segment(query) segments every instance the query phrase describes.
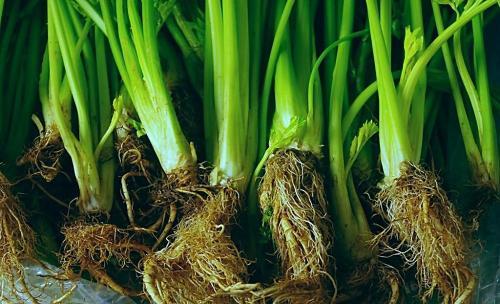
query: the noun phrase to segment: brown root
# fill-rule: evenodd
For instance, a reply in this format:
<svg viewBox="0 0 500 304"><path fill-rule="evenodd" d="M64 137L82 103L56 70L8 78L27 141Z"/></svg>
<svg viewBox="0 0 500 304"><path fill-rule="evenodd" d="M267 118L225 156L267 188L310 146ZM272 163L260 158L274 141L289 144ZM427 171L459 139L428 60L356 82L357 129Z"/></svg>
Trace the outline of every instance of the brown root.
<svg viewBox="0 0 500 304"><path fill-rule="evenodd" d="M128 187L127 181L130 177L141 176L141 173L132 171L124 174L121 179L121 192L127 211L127 216L131 227L134 231L144 233L154 234L158 233L156 242L152 249L156 249L165 240L173 226L177 215L177 206L181 206L187 203L191 199L192 195L187 195L184 191L197 183L197 172L195 167L188 167L186 168L180 168L166 175L160 180L153 184L151 194L153 202L148 201L147 206L148 210L144 216L136 219L135 214L136 212L130 191ZM168 222L163 222L166 217Z"/></svg>
<svg viewBox="0 0 500 304"><path fill-rule="evenodd" d="M389 299L388 304L395 304L399 303L400 297L399 284L397 281L397 280L392 279L388 279L388 283L391 290L391 294Z"/></svg>
<svg viewBox="0 0 500 304"><path fill-rule="evenodd" d="M192 167L180 168L168 174L156 185L153 191L153 205L164 210L168 210L168 221L163 225L157 241L153 247L155 250L163 242L165 241L174 224L177 214L177 210L178 206L183 206L186 204L190 204L193 199L193 195L186 194L185 190L190 188L198 183L197 181L196 168ZM160 215L163 216L164 212Z"/></svg>
<svg viewBox="0 0 500 304"><path fill-rule="evenodd" d="M98 282L106 286L119 293L120 294L131 297L138 296L142 293L131 290L122 286L110 277L104 270L97 267L90 266L87 270L94 279Z"/></svg>
<svg viewBox="0 0 500 304"><path fill-rule="evenodd" d="M474 282L474 275L467 265L467 256L468 250L461 221L445 193L441 188L436 175L410 163L403 163L401 169L401 175L389 185L380 191L377 197L376 208L389 224L376 238L382 246L382 252L386 255L401 255L408 267L416 265L417 279L421 289L422 300L426 301L432 294L435 289L439 290L443 297L443 302L466 302L472 294L470 284ZM399 243L395 246L390 243L392 239L397 239Z"/></svg>
<svg viewBox="0 0 500 304"><path fill-rule="evenodd" d="M334 295L328 295L327 292L319 281L313 282L308 278L298 278L287 280L282 279L276 282L272 286L253 292L255 299L267 299L272 298L272 304L287 303L309 303L313 304L316 303L320 304L327 303L335 303L337 290L334 279L328 273L324 273L326 279L330 280L333 285L334 291Z"/></svg>
<svg viewBox="0 0 500 304"><path fill-rule="evenodd" d="M337 272L337 280L345 282L338 292L338 296L334 299L334 303L362 303L385 304L395 304L404 302L400 296L400 287L402 279L394 267L381 263L378 259L374 259L370 262L357 265L353 271L347 271L348 275L347 280L342 277L343 273Z"/></svg>
<svg viewBox="0 0 500 304"><path fill-rule="evenodd" d="M318 164L316 158L312 153L289 149L279 151L269 158L266 165L266 170L259 189L260 205L265 217L269 216L268 223L272 236L282 262L283 277L278 284L281 290L275 301L283 302L287 295L283 288L288 288L289 303L324 303L327 296L323 274L327 272L329 256L328 252L332 239L329 230L330 224L327 214L327 206L323 179L316 169Z"/></svg>
<svg viewBox="0 0 500 304"><path fill-rule="evenodd" d="M82 221L77 221L71 225L63 228L62 232L64 236L64 253L62 257L62 264L64 269L68 269L73 266L77 265L86 270L88 265L98 265L102 267L113 257L117 260L120 266L124 267L132 263L129 254L133 251L144 253L151 251L147 247L134 241L131 236L127 231L110 224L89 224Z"/></svg>
<svg viewBox="0 0 500 304"><path fill-rule="evenodd" d="M380 281L377 276L381 275L380 269L378 269L378 265L372 261L365 261L360 263L353 268L349 273L346 279L346 284L350 291L366 289L370 285L374 282Z"/></svg>
<svg viewBox="0 0 500 304"><path fill-rule="evenodd" d="M251 293L258 285L242 283L247 276L247 261L243 259L230 237L228 227L236 212L239 199L237 191L227 188L220 188L214 189L206 187L192 190L192 194L201 199L190 207L190 211L181 221L174 235L175 241L168 247L145 258L144 265L144 282L146 291L155 303L231 303L235 301L239 303L247 303Z"/></svg>
<svg viewBox="0 0 500 304"><path fill-rule="evenodd" d="M145 177L149 181L151 181L151 173L150 162L144 157L146 148L146 146L133 132L127 131L127 135L116 142L116 148L120 165L127 171L132 172L136 172Z"/></svg>
<svg viewBox="0 0 500 304"><path fill-rule="evenodd" d="M64 227L62 231L64 238L63 253L60 258L63 269L67 275L71 277L74 268L78 268L80 272L87 271L99 282L105 283L116 291L128 295L132 294L125 288L120 286L115 282L106 274L105 269L106 264L113 258L117 261L119 267L124 268L133 265L131 257L131 252L136 252L142 255L151 252L148 247L134 241L131 236L127 231L110 224L90 224L83 221L77 221L71 225Z"/></svg>
<svg viewBox="0 0 500 304"><path fill-rule="evenodd" d="M190 195L186 195L184 192L179 190L185 189L197 184L197 172L195 167L188 167L186 168L179 168L170 173L166 174L162 180L155 185L155 189L153 191L153 198L155 205L162 206L168 206L172 203L183 204L192 197Z"/></svg>
<svg viewBox="0 0 500 304"><path fill-rule="evenodd" d="M22 264L22 260L35 257L35 235L33 230L29 226L16 198L12 194L10 190L10 184L4 175L0 172L0 278L4 279L11 291L19 290L24 293L33 298L24 280L24 268ZM2 294L5 292L2 288ZM13 294L14 298L17 295Z"/></svg>
<svg viewBox="0 0 500 304"><path fill-rule="evenodd" d="M33 145L17 162L18 165L31 165L30 173L33 175L40 175L45 181L50 182L57 176L61 169L60 158L65 150L61 139L58 132L52 130L52 129L48 129L41 133L34 141Z"/></svg>
<svg viewBox="0 0 500 304"><path fill-rule="evenodd" d="M160 234L160 235L157 240L153 246L153 250L156 250L160 245L167 237L174 224L175 219L177 214L177 208L175 203L171 203L170 206L169 215L167 223L164 227Z"/></svg>

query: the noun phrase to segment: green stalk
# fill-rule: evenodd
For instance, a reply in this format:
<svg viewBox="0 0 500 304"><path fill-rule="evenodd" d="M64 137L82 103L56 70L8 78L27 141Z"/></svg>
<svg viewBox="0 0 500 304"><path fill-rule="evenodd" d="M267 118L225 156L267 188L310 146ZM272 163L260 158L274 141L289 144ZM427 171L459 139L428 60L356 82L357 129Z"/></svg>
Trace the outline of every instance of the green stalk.
<svg viewBox="0 0 500 304"><path fill-rule="evenodd" d="M349 135L349 131L359 113L361 112L361 110L372 96L377 92L378 87L378 83L375 81L369 85L361 92L358 95L351 104L349 108L346 112L342 120L342 124L343 140L345 141Z"/></svg>
<svg viewBox="0 0 500 304"><path fill-rule="evenodd" d="M53 6L53 15L57 37L69 84L73 97L77 113L79 138L86 155L93 155L92 146L93 146L92 131L90 127L89 112L89 104L87 100L87 95L85 91L87 87L86 79L84 73L84 69L81 63L73 60L70 46L76 44L75 33L70 30L74 28L70 24L70 18L68 8L63 4ZM87 161L92 162L93 158Z"/></svg>
<svg viewBox="0 0 500 304"><path fill-rule="evenodd" d="M107 126L106 131L115 127L116 119L111 123L110 101L106 77L107 73L104 54L103 39L97 33L95 44L96 54L93 53L93 45L90 40L83 41L79 38L87 35L75 13L70 11L75 8L54 0L50 0L48 4L49 38L48 44L49 84L48 98L54 119L61 136L65 148L71 157L75 174L80 191L79 205L83 212L109 212L112 206L114 166L111 152L107 151L108 155L104 157L101 148L95 150L101 140L93 138L93 134L110 134L102 131ZM63 110L63 101L58 98L65 91L66 83L66 77L77 111L79 137L75 136L72 131L71 121ZM89 117L91 108L97 111L98 122L91 125ZM95 55L99 60L99 74L96 68ZM96 85L88 84L88 80L96 81ZM79 52L82 46L82 57L76 56ZM99 92L91 93L86 91L94 89ZM46 94L45 89L41 94L45 99ZM41 83L45 82L45 71ZM99 96L94 99L88 99L92 96ZM96 87L98 81L101 87ZM83 62L76 59L83 58Z"/></svg>
<svg viewBox="0 0 500 304"><path fill-rule="evenodd" d="M109 87L107 63L107 57L104 37L102 33L99 29L95 28L95 43L96 73L96 78L98 86L98 113L99 117L98 124L97 133L101 141L96 141L95 156L99 170L99 175L101 179L101 184L102 200L108 202L112 202L114 189L116 166L116 162L114 156L114 147L111 134L113 127L117 122L112 123L111 118L113 114ZM117 117L122 111L119 106L116 110ZM108 132L108 127L111 132Z"/></svg>
<svg viewBox="0 0 500 304"><path fill-rule="evenodd" d="M251 1L249 4L249 21L252 26L249 30L250 46L250 62L252 63L250 67L250 107L255 110L250 112L250 120L248 140L248 145L254 144L258 145L259 141L258 139L259 133L258 117L259 113L258 109L260 98L260 78L263 41L262 40L264 25L264 21L266 4L262 1ZM246 252L249 258L255 258L260 261L264 255L259 245L259 210L257 194L257 182L252 174L247 193L247 211L246 218L248 230L248 242L246 248ZM252 149L249 158L253 160L257 158L258 149Z"/></svg>
<svg viewBox="0 0 500 304"><path fill-rule="evenodd" d="M370 258L373 254L366 246L366 240L372 235L355 190L349 186L352 178L348 171L344 157L344 139L342 125L343 106L345 102L346 95L345 93L348 86L347 79L347 71L349 66L350 50L350 41L339 45L332 78L330 102L329 127L329 133L330 171L332 175L333 188L331 193L333 197L330 202L330 210L335 227L337 242L336 249L344 261L352 261L357 263ZM352 34L355 2L347 0L343 2L342 19L340 30L340 38Z"/></svg>
<svg viewBox="0 0 500 304"><path fill-rule="evenodd" d="M401 111L398 105L398 99L396 89L392 75L388 55L384 41L377 10L376 2L373 0L367 0L368 13L370 30L373 49L376 74L378 83L379 105L379 126L382 164L385 176L392 179L399 176L400 163L406 160L411 160L411 148L409 140L407 136L407 128L401 119L400 115Z"/></svg>
<svg viewBox="0 0 500 304"><path fill-rule="evenodd" d="M206 93L213 92L213 96L205 100L206 120L216 122L217 132L213 131L212 135L217 134L217 143L210 143L215 167L211 176L211 184L229 184L241 192L245 190L248 183L255 156L253 149L256 148L255 137L253 133L256 126L256 116L250 113L257 110L251 107L255 105L255 99L250 101L250 64L248 14L248 5L246 1L236 3L226 0L208 0L207 5L207 31L210 31L210 40L207 44L206 52L212 54L211 58L205 59L205 64L212 63L208 68L213 71L213 75L206 75L209 82L205 84ZM206 85L213 85L213 90Z"/></svg>
<svg viewBox="0 0 500 304"><path fill-rule="evenodd" d="M25 49L30 27L30 22L22 22L18 25L16 38L13 43L12 57L5 53L6 58L3 60L6 60L5 64L7 64L7 57L10 58L10 67L0 68L0 69L5 75L9 75L9 79L2 79L7 84L5 88L0 84L0 88L4 95L2 98L6 101L10 101L14 100L17 91L22 87L24 78L23 77L22 68L21 68L24 61L24 57L25 53L22 51ZM1 123L0 127L3 132L8 132L10 121L10 115L6 115ZM3 113L12 113L12 108L15 103L13 102L6 102L1 105ZM6 138L6 133L3 138Z"/></svg>
<svg viewBox="0 0 500 304"><path fill-rule="evenodd" d="M86 94L85 98L88 100L97 100L98 90L96 80L96 68L95 55L93 51L90 39L85 39L82 43L82 53L84 62L85 64L83 73L87 76L82 79ZM71 17L76 31L77 36L81 36L82 33L90 31L92 23L91 19L87 19L83 27L79 20L79 16L75 10L70 10ZM89 111L88 116L91 121L99 121L99 115L98 104L91 102L89 104ZM95 146L99 137L99 128L92 128L92 135L93 145Z"/></svg>
<svg viewBox="0 0 500 304"><path fill-rule="evenodd" d="M86 0L75 0L79 7L96 25L105 35L107 35L105 26L104 21L99 14L92 5Z"/></svg>
<svg viewBox="0 0 500 304"><path fill-rule="evenodd" d="M408 113L406 117L410 120L405 122L408 125L410 134L410 144L412 145L413 153L413 160L419 161L421 157L422 151L423 136L424 130L426 97L427 79L425 71L424 70L418 81L415 92L412 98L411 105L412 107L411 112L411 120ZM421 1L413 1L409 0L410 5L411 25L412 29L415 30L420 29L424 34L424 26Z"/></svg>
<svg viewBox="0 0 500 304"><path fill-rule="evenodd" d="M324 35L323 39L325 47L330 45L334 42L338 40L339 33L338 32L338 12L339 10L338 5L338 1L330 0L326 0L324 3ZM332 81L331 76L332 78L331 71L333 71L335 61L335 57L336 47L333 55L325 59L326 61L324 65L322 76L321 78L323 79L322 85L324 93L325 104L328 104L327 99L329 99L331 95L330 89L330 85Z"/></svg>
<svg viewBox="0 0 500 304"><path fill-rule="evenodd" d="M1 25L2 16L4 5L4 0L0 0L0 27Z"/></svg>
<svg viewBox="0 0 500 304"><path fill-rule="evenodd" d="M295 16L296 23L288 23L294 41L302 41L303 44L293 43L292 51L293 65L297 71L296 77L301 89L301 100L305 101L307 96L306 91L307 86L311 69L314 62L315 54L314 23L313 14L315 14L314 5L314 1L297 1L295 7Z"/></svg>
<svg viewBox="0 0 500 304"><path fill-rule="evenodd" d="M269 4L267 2L259 0L249 2L249 25L250 58L250 91L249 93L250 103L248 135L248 139L247 146L250 147L255 144L258 148L249 150L248 158L250 162L255 162L258 154L259 134L259 107L261 87L261 73L262 55L264 26L264 21L266 9Z"/></svg>
<svg viewBox="0 0 500 304"><path fill-rule="evenodd" d="M500 164L499 149L497 141L497 134L494 115L490 95L490 87L488 77L487 59L485 49L483 33L483 26L482 15L478 15L472 19L472 25L474 41L474 62L477 86L480 102L480 109L483 123L482 128L483 132L480 138L481 151L483 160L494 188L498 190L500 185Z"/></svg>
<svg viewBox="0 0 500 304"><path fill-rule="evenodd" d="M135 108L156 154L165 173L170 173L177 169L193 166L196 162L196 157L182 131L173 106L172 99L164 84L159 56L156 24L157 18L152 0L142 1L142 19L139 14L139 10L136 1L127 1L126 14L124 0L116 1L116 27L111 12L111 5L109 0L100 1L103 20L106 28L107 37L117 66L126 88L130 95Z"/></svg>
<svg viewBox="0 0 500 304"><path fill-rule="evenodd" d="M213 163L217 154L217 149L218 127L213 125L213 121L217 118L215 107L215 85L214 81L215 77L214 58L211 34L212 36L212 23L209 17L213 15L209 12L210 6L207 5L207 15L205 23L205 39L204 50L205 54L204 63L203 109L204 121L204 133L206 153L207 160Z"/></svg>
<svg viewBox="0 0 500 304"><path fill-rule="evenodd" d="M438 36L433 40L421 54L407 77L406 83L400 95L402 104L407 104L411 102L419 80L427 65L432 58L434 54L440 50L442 45L458 31L475 17L494 5L498 4L497 0L486 0L482 1L476 1L470 6L450 25Z"/></svg>
<svg viewBox="0 0 500 304"><path fill-rule="evenodd" d="M380 0L380 17L382 32L386 48L388 54L389 62L390 63L392 62L391 58L392 54L392 0ZM417 0L412 2L418 2Z"/></svg>
<svg viewBox="0 0 500 304"><path fill-rule="evenodd" d="M175 5L172 12L175 19L175 22L182 33L183 38L188 44L191 50L195 53L199 60L203 60L203 52L202 43L196 33L191 27L188 23L193 23L197 20L188 22L184 16L183 16L181 11L178 5ZM198 15L198 19L202 18L201 16L200 9L196 7L191 8L193 13ZM174 38L177 42L179 41ZM201 25L197 24L199 26ZM200 31L202 30L198 29Z"/></svg>
<svg viewBox="0 0 500 304"><path fill-rule="evenodd" d="M455 69L453 63L453 58L448 44L446 41L442 46L443 57L448 75L451 91L455 105L460 129L464 143L464 146L468 161L470 162L472 167L475 171L475 175L481 177L487 174L478 145L477 145L465 107L463 98ZM433 2L432 7L438 35L440 35L444 30L444 26L439 4Z"/></svg>
<svg viewBox="0 0 500 304"><path fill-rule="evenodd" d="M268 121L269 99L273 78L282 39L293 7L295 3L295 0L288 0L285 5L277 26L272 45L265 73L264 80L260 113L259 136L259 147L258 153L259 157L263 156L266 150L268 135L268 126L267 128Z"/></svg>
<svg viewBox="0 0 500 304"><path fill-rule="evenodd" d="M270 143L276 142L275 136L281 137L283 130L287 130L295 125L299 123L304 123L304 120L307 115L307 109L306 104L302 102L305 100L304 91L300 89L298 78L292 56L292 47L291 42L290 31L287 27L282 39L280 51L276 66L274 92L275 90L275 111L272 125ZM279 148L284 148L283 145L297 145L302 146L302 143L298 142L299 134L295 134L290 140L290 142L282 144ZM297 132L302 128L296 128Z"/></svg>
<svg viewBox="0 0 500 304"><path fill-rule="evenodd" d="M37 95L37 82L40 72L41 61L42 29L42 17L41 10L36 10L33 18L27 42L27 46L28 54L25 53L25 61L22 69L23 73L21 73L23 81L19 81L13 108L9 115L12 117L8 134L8 144L5 149L6 159L11 163L15 163L16 158L18 158L23 149L30 131L31 124L30 121Z"/></svg>
<svg viewBox="0 0 500 304"><path fill-rule="evenodd" d="M316 156L320 156L324 133L324 121L322 93L320 82L316 83L309 87L311 73L316 73L315 77L319 77L318 71L313 69L316 59L315 35L314 26L315 22L313 18L316 13L316 5L312 4L308 1L305 2L301 1L297 7L297 11L300 13L296 26L303 31L293 40L298 41L305 41L300 45L295 42L295 51L294 56L297 58L302 58L300 62L295 62L296 72L299 76L299 88L301 88L300 98L304 100L303 102L306 113L306 121L304 133L302 136L301 143L305 150L313 152Z"/></svg>
<svg viewBox="0 0 500 304"><path fill-rule="evenodd" d="M97 207L96 197L92 197L89 188L91 184L88 180L90 176L94 177L97 175L95 171L89 175L85 174L86 170L92 168L87 168L83 158L85 153L81 144L74 135L71 130L71 126L66 119L59 105L58 100L52 97L59 92L63 73L62 69L61 54L59 48L59 42L56 28L61 25L59 13L54 0L48 2L48 59L50 72L49 81L49 101L53 110L55 122L63 140L64 145L72 160L75 174L80 190L80 200L85 209L92 209Z"/></svg>
<svg viewBox="0 0 500 304"><path fill-rule="evenodd" d="M245 93L248 88L248 84L244 87L244 81L248 76L248 50L243 49L241 33L237 31L241 29L240 20L236 17L243 17L239 13L239 8L245 6L246 2L237 4L230 0L223 0L222 32L217 34L222 36L222 44L224 48L224 55L221 86L222 98L216 101L218 112L219 137L218 154L215 159L216 173L212 178L212 183L217 184L223 183L229 179L234 180L245 179L237 183L236 189L243 191L248 180L248 165L245 154L248 126L248 93ZM222 52L218 57L222 59ZM245 38L248 39L248 31Z"/></svg>
<svg viewBox="0 0 500 304"><path fill-rule="evenodd" d="M214 129L213 133L206 139L211 138L214 140L207 143L207 147L212 146L207 152L208 155L213 157L208 159L214 163L216 162L216 156L219 155L219 146L217 142L221 132L218 120L221 111L220 107L221 103L219 101L223 99L222 85L223 73L223 64L221 56L223 53L223 47L222 40L223 36L222 29L222 21L220 1L207 1L206 5L207 9L207 25L206 34L208 39L206 39L207 54L211 53L210 58L205 58L205 68L214 72L211 76L213 87L209 88L206 88L209 84L205 82L205 89L208 90L213 91L213 95L209 97L205 95L205 124L210 123L210 126L204 126L209 130ZM213 121L217 121L217 128L213 127ZM209 104L207 103L213 100L213 103ZM210 62L212 63L211 65L207 64ZM213 116L209 116L211 113Z"/></svg>
<svg viewBox="0 0 500 304"><path fill-rule="evenodd" d="M259 108L259 67L261 46L262 28L263 2L259 1L231 3L233 1L207 0L206 5L206 13L205 66L204 101L205 137L209 158L216 165L211 176L211 184L227 184L242 192L246 190L257 154L258 144L258 123L263 122L258 120ZM255 223L257 216L257 206L255 196L250 189L248 216L249 223ZM255 242L256 237L251 235L249 248L254 256L256 246ZM251 21L252 27L248 26Z"/></svg>
<svg viewBox="0 0 500 304"><path fill-rule="evenodd" d="M331 87L329 121L329 136L330 159L331 171L333 175L334 185L334 189L340 189L341 185L346 185L346 176L344 170L344 163L343 140L341 124L343 111L344 98L346 97L344 93L347 87L347 71L349 63L350 51L350 41L338 46L337 57L333 72ZM354 3L351 1L343 1L342 21L340 28L340 37L351 34L354 20ZM347 195L345 190L344 192L345 195L342 201L346 201Z"/></svg>
<svg viewBox="0 0 500 304"><path fill-rule="evenodd" d="M0 92L5 92L7 91L5 87L8 82L7 76L8 74L12 80L14 78L11 73L7 73L8 64L14 62L10 56L8 56L13 39L14 31L17 30L16 34L20 35L20 29L16 27L19 11L20 1L13 2L13 6L9 12L9 17L6 24L4 20L3 27L0 27L2 31L2 36L0 42ZM0 115L0 132L1 138L6 138L8 116L6 111L2 111L2 115ZM0 108L4 109L8 106L6 98L0 98ZM21 37L17 36L18 43L22 43Z"/></svg>

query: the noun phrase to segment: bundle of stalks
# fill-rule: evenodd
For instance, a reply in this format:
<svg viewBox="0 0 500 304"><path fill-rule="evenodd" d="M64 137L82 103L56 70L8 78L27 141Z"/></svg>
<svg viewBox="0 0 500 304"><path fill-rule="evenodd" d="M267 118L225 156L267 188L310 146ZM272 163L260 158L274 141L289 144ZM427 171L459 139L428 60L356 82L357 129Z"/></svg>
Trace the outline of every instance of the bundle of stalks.
<svg viewBox="0 0 500 304"><path fill-rule="evenodd" d="M189 191L196 199L184 207L184 215L174 235L174 240L162 250L145 261L144 276L144 283L149 294L155 303L181 302L214 303L248 303L254 299L252 292L258 288L259 284L247 284L247 262L240 254L230 237L230 228L239 206L241 196L246 187L256 154L256 97L255 93L258 83L250 81L254 75L250 73L249 39L248 24L256 15L259 3L222 1L207 1L206 10L207 38L205 42L205 88L204 108L207 154L214 167L208 179L211 186L195 185Z"/></svg>
<svg viewBox="0 0 500 304"><path fill-rule="evenodd" d="M425 69L434 54L439 51L442 45L473 18L496 3L492 1L474 1L468 4L458 18L425 48L422 36L422 10L420 1L411 2L410 8L412 13L410 23L413 29L406 31L405 44L405 55L401 78L397 89L391 72L390 55L391 45L390 41L391 25L380 21L376 1L367 0L368 14L378 84L381 159L385 176L376 200L379 214L387 220L387 227L375 239L382 241L382 253L401 256L408 267L416 266L417 278L421 291L422 300L426 301L437 288L445 303L462 303L470 301L475 280L467 264L468 244L464 236L464 227L433 172L423 168L419 163L423 149L423 140L426 82ZM397 240L395 247L388 240L391 236ZM381 10L388 9L381 6Z"/></svg>
<svg viewBox="0 0 500 304"><path fill-rule="evenodd" d="M266 150L254 176L258 176L261 165L266 167L258 191L259 201L263 216L264 226L269 229L281 263L281 277L264 292L278 303L324 303L329 296L324 282L328 277L327 273L329 260L328 250L331 243L323 178L318 170L319 166L318 157L322 138L323 122L321 96L318 85L314 89L314 100L308 101L308 83L315 57L314 24L317 2L299 1L294 5L294 1L279 1L276 5L276 31L265 80L263 102L261 110L262 120L262 129L266 129L268 98L271 78L274 73L276 109L274 115L268 147L266 149L265 138L260 137L261 150ZM300 31L294 24L301 27Z"/></svg>
<svg viewBox="0 0 500 304"><path fill-rule="evenodd" d="M116 165L113 153L112 135L122 109L123 101L118 97L112 105L110 95L115 93L110 85L112 76L106 64L109 54L103 34L88 20L84 19L70 3L55 1L47 1L48 17L48 41L46 55L44 60L40 84L40 92L43 107L46 102L65 148L71 159L79 192L77 203L80 212L83 216L109 214L112 206L114 193L114 177ZM91 221L76 221L66 225L63 229L64 238L61 259L68 276L73 277L72 266L78 266L81 271L86 271L93 277L119 292L129 293L126 289L114 282L106 272L103 265L111 256L117 257L121 262L118 267L125 267L129 251L123 249L130 239L117 228L109 224L95 223ZM76 109L76 116L73 120L69 114L73 105ZM74 132L74 125L78 125L78 136Z"/></svg>
<svg viewBox="0 0 500 304"><path fill-rule="evenodd" d="M160 17L154 6L152 1L143 1L140 9L136 1L119 1L113 4L101 0L98 7L84 6L85 1L80 1L82 10L90 9L86 13L98 24L103 24L102 30L106 35L110 44L114 59L126 90L124 94L126 112L122 116L119 131L119 157L123 164L133 165L122 177L122 191L124 195L130 226L139 231L156 233L157 243L152 247L157 248L165 239L172 227L177 213L177 207L184 205L184 197L177 189L197 183L196 164L196 154L193 147L187 140L183 133L174 109L173 99L164 82L159 49L157 22ZM126 180L131 175L144 176L152 190L151 195L154 207L160 209L159 216L147 227L141 227L135 222L133 202L128 195ZM149 161L144 154L143 144L130 131L135 129L135 134L142 131L147 136L163 172L159 175L151 170ZM129 118L135 119L135 115L139 119L130 127ZM168 211L168 222L162 223ZM139 16L142 9L142 18Z"/></svg>
<svg viewBox="0 0 500 304"><path fill-rule="evenodd" d="M42 302L60 285L63 292L69 281L80 281L53 302L59 303L82 294L74 291L88 284L79 278L91 279L135 300L157 303L401 303L414 296L418 302L472 303L477 282L483 281L483 266L474 274L470 264L475 244L472 231L480 225L476 209L499 193L500 175L497 98L488 62L487 24L498 20L497 0L418 1L365 0L366 8L351 0L140 0L0 1L0 147L0 302ZM122 192L116 206L116 185ZM50 269L41 280L40 269ZM50 199L59 206L45 206Z"/></svg>
<svg viewBox="0 0 500 304"><path fill-rule="evenodd" d="M472 177L475 184L481 188L497 194L500 190L500 170L499 147L495 122L492 98L488 73L485 43L483 34L484 22L483 14L481 13L472 18L473 60L474 58L475 84L468 69L463 50L462 38L465 28L459 29L453 34L453 49L456 68L453 64L452 54L448 43L443 43L441 48L453 98L467 159L473 172ZM438 34L445 32L443 17L438 3L433 3L432 8ZM463 95L458 75L462 81L475 119L470 119L467 113ZM477 130L477 140L475 135L474 130ZM480 1L474 4L478 5Z"/></svg>

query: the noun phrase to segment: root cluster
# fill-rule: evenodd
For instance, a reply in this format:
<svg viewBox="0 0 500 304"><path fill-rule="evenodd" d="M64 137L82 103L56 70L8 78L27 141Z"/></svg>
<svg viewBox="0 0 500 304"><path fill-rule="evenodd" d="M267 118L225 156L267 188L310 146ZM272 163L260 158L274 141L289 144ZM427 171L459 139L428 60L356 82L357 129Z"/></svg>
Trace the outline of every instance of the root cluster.
<svg viewBox="0 0 500 304"><path fill-rule="evenodd" d="M6 281L11 291L18 290L16 286L17 281L21 286L21 290L30 296L29 291L24 282L24 272L22 262L23 259L33 258L36 254L34 249L35 239L34 231L28 225L24 214L20 207L18 202L12 194L10 190L10 184L6 178L0 172L0 277ZM5 292L2 288L2 297Z"/></svg>
<svg viewBox="0 0 500 304"><path fill-rule="evenodd" d="M30 173L34 175L40 175L45 181L50 182L57 176L61 169L60 158L64 152L64 148L63 143L58 133L55 132L48 128L47 131L41 133L34 141L33 146L17 161L18 165L31 165Z"/></svg>
<svg viewBox="0 0 500 304"><path fill-rule="evenodd" d="M443 302L463 303L469 301L475 282L473 274L467 265L467 258L468 249L464 234L464 228L452 205L438 183L438 179L435 174L410 163L403 163L401 169L401 175L390 184L380 191L377 197L376 208L389 224L375 239L381 243L384 254L391 255L401 255L408 267L416 265L417 279L421 288L421 294L424 301L430 297L435 289L439 290L443 298ZM398 240L396 246L391 243L394 239Z"/></svg>
<svg viewBox="0 0 500 304"><path fill-rule="evenodd" d="M328 296L324 287L325 275L328 269L328 250L332 240L329 230L330 223L327 214L327 207L323 179L317 170L317 160L313 154L290 149L279 151L269 158L266 165L266 171L259 189L260 205L270 229L282 263L283 277L276 285L278 292L273 296L277 302L300 303L325 303Z"/></svg>
<svg viewBox="0 0 500 304"><path fill-rule="evenodd" d="M110 224L90 224L80 220L68 226L64 227L62 231L64 238L63 253L60 260L65 273L71 276L73 269L78 268L80 272L87 271L98 281L105 284L123 294L131 294L131 292L122 287L117 283L106 273L105 268L106 264L113 258L121 269L133 265L130 253L135 252L144 255L150 251L149 248L134 241L131 236L127 231Z"/></svg>
<svg viewBox="0 0 500 304"><path fill-rule="evenodd" d="M189 211L185 214L173 236L175 239L171 245L156 253L148 256L144 263L144 282L146 290L155 303L231 303L235 301L239 303L247 303L249 293L257 286L243 283L247 275L247 261L242 258L238 250L232 241L229 234L229 226L236 212L239 200L237 191L227 188L200 187L192 190L192 194L198 197L197 202L188 207Z"/></svg>

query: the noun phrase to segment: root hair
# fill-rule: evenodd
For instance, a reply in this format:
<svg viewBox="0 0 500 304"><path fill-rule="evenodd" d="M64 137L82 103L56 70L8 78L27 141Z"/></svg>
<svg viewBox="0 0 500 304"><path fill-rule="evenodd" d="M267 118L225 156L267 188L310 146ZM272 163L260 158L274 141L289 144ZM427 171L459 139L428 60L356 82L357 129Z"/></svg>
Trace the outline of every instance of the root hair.
<svg viewBox="0 0 500 304"><path fill-rule="evenodd" d="M421 296L423 301L429 299L435 289L439 290L445 302L455 302L461 299L470 298L472 291L471 284L474 285L474 275L467 265L467 256L469 252L464 233L464 228L460 219L439 183L437 176L419 166L409 163L402 163L400 176L381 190L377 196L376 209L389 224L374 240L380 243L382 254L387 256L398 255L402 257L407 267L416 266L417 280L421 289ZM397 245L393 244L393 240L397 240Z"/></svg>
<svg viewBox="0 0 500 304"><path fill-rule="evenodd" d="M25 276L22 261L26 259L30 259L35 257L35 234L31 227L27 224L26 218L17 200L12 194L10 190L11 185L4 175L0 172L0 278L4 279L7 284L12 296L17 297L14 291L21 291L36 302L25 282ZM2 295L5 291L2 289Z"/></svg>
<svg viewBox="0 0 500 304"><path fill-rule="evenodd" d="M174 236L175 240L167 247L158 252L147 256L144 262L144 282L146 291L155 303L231 303L235 301L239 303L247 303L251 293L259 285L243 283L248 275L247 270L248 261L242 258L239 251L231 240L228 228L236 212L239 201L238 192L230 188L199 187L198 189L191 189L191 193L198 198L197 202L190 205L189 210L179 224Z"/></svg>
<svg viewBox="0 0 500 304"><path fill-rule="evenodd" d="M318 162L315 156L311 153L292 149L278 151L268 159L265 173L259 188L260 205L270 230L280 258L282 263L283 276L277 284L281 291L274 299L278 304L284 301L288 297L288 303L324 303L326 298L325 282L323 273L327 272L329 259L328 252L332 239L329 229L331 225L327 215L327 205L323 179L317 170Z"/></svg>
<svg viewBox="0 0 500 304"><path fill-rule="evenodd" d="M62 232L64 236L63 253L61 257L61 262L63 269L68 270L75 266L79 267L83 270L100 268L98 269L103 269L112 256L118 261L119 266L123 268L132 264L130 255L132 251L143 253L150 251L146 247L134 241L128 231L119 228L111 224L96 224L88 223L82 220L79 220L70 225L63 227Z"/></svg>
<svg viewBox="0 0 500 304"><path fill-rule="evenodd" d="M28 149L26 153L17 160L17 165L30 165L30 175L40 175L46 182L50 182L57 176L61 169L60 159L65 150L63 144L62 140L59 135L59 133L49 128L41 132L39 136L34 141L33 146Z"/></svg>

